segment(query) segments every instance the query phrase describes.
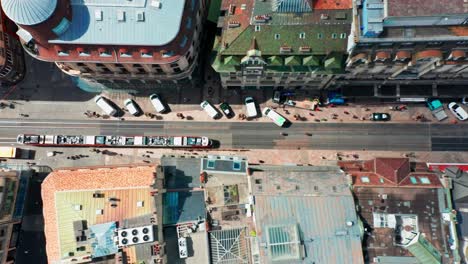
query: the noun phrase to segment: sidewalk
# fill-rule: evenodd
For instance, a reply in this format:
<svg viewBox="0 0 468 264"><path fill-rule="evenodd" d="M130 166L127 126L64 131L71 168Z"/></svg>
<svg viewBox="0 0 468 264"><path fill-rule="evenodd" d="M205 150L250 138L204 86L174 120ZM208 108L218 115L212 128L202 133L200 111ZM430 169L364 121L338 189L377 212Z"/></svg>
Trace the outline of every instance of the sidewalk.
<svg viewBox="0 0 468 264"><path fill-rule="evenodd" d="M408 123L422 122L414 119L416 115L423 114L427 122L450 123L456 120L447 108L446 111L449 118L441 122L437 121L426 107L422 105L408 105L405 111L393 111L389 110L390 105L373 106L349 105L329 108L325 107L315 111L287 106L283 107L271 102L262 91L242 91L241 93L234 91L220 91L220 97L210 99L202 94L197 94L193 91L186 93L181 91L173 93L163 93L162 97L166 101L172 102L182 100L181 104L168 103L171 110L168 114L157 114L147 97L133 97L127 94L103 94L122 108L125 99L130 98L134 99L144 112L156 114L158 118L150 118L144 115L135 117L126 112L123 118L127 120L150 121L158 120L169 121L181 121L190 120L204 122L214 121L200 108L199 103L206 99L218 106L221 101L228 101L237 117L228 119L224 116L215 122L272 122L266 117L261 117L248 121L239 119L238 114L245 114L245 107L241 101L247 96L253 96L257 102L266 101L260 104L260 111L267 106L277 110L283 116L293 122L311 122L316 123L323 122L330 123L353 122L369 122L369 115L374 112L388 113L392 116L389 122ZM103 114L91 97L85 101L48 101L2 100L1 102L14 105L14 110L7 107L0 110L0 117L5 118L38 119L42 118L51 119L89 120L84 112L89 111ZM185 119L178 117L176 113L182 113ZM295 120L294 115L299 115L299 120Z"/></svg>
<svg viewBox="0 0 468 264"><path fill-rule="evenodd" d="M0 110L0 118L31 119L54 119L87 120L84 112L89 111L101 114L101 110L96 105L93 100L95 94L85 92L74 86L69 77L60 71L54 64L37 61L27 57L29 67L25 80L16 86L0 91L0 102L7 104L13 104L14 109L6 108ZM134 99L144 112L156 114L148 98L150 93L158 93L169 105L171 112L160 115L157 120L172 121L180 121L189 120L205 122L214 121L198 105L204 100L208 100L217 106L224 101L229 102L236 116L230 120L224 117L215 122L271 122L267 117L260 117L250 121L238 120L238 115L246 112L243 101L246 96L253 96L259 105L260 112L265 106L277 108L277 104L272 103L271 98L273 94L273 89L249 90L226 90L221 88L217 79L208 73L204 76L205 82L204 87L191 87L191 85L182 88L168 87L161 85L157 86L153 89L145 91L146 95L137 97L124 93L102 94L122 108L124 100L128 98ZM368 122L369 115L374 112L389 113L392 117L391 122L405 123L410 122L421 122L413 120L416 115L423 114L428 122L438 122L423 104L408 105L408 110L399 112L389 110L389 105L382 105L364 106L349 104L351 105L332 108L323 108L319 111L313 111L295 108L288 106L284 109L278 108L278 112L292 122L336 122ZM156 120L145 116L135 117L127 113L122 117L126 120L152 121ZM314 91L298 91L303 100L307 100ZM449 123L455 121L454 116L446 109L449 118L440 123ZM176 113L182 113L186 118L182 120ZM300 115L299 121L295 120L294 115Z"/></svg>

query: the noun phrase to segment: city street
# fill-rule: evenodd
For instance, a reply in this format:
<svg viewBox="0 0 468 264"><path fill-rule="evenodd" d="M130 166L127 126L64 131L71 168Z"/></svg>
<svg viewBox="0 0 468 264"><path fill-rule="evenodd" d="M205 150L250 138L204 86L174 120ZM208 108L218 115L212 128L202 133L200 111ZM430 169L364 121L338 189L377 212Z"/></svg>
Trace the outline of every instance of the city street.
<svg viewBox="0 0 468 264"><path fill-rule="evenodd" d="M0 119L0 143L4 145L15 144L17 133L35 134L104 135L180 135L207 136L212 139L219 141L221 149L294 149L339 150L370 150L393 151L468 151L468 125L464 124L451 125L447 124L403 124L389 123L385 124L367 123L305 123L293 124L288 128L280 128L271 123L209 122L190 122L156 121L152 122L140 121L110 121L91 120L87 121L53 120L46 119L30 121L23 121L7 119Z"/></svg>

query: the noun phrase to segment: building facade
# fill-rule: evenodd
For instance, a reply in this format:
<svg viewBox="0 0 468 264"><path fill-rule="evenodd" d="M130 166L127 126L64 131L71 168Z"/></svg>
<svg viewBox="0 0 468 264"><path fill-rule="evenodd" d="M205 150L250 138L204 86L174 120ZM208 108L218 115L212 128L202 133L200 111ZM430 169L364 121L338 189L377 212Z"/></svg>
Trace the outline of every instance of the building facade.
<svg viewBox="0 0 468 264"><path fill-rule="evenodd" d="M375 85L375 89L370 87L369 96L397 98L416 97L444 96L442 89L437 89L437 84L464 84L468 75L468 61L467 57L468 43L468 4L462 0L443 0L425 1L423 7L419 1L387 0L364 0L354 2L353 22L349 48L349 56L346 62L346 75L338 76L333 83L342 86L357 84L353 89L360 85ZM426 85L424 91L410 92L406 91L407 87L399 84ZM468 93L467 88L460 93ZM454 94L450 91L448 97Z"/></svg>
<svg viewBox="0 0 468 264"><path fill-rule="evenodd" d="M303 0L273 0L269 1L255 0L223 0L221 6L218 27L219 36L215 40L212 66L220 75L223 87L228 88L288 88L309 87L314 88L321 87L329 81L336 74L344 72L344 63L347 43L352 21L352 12L350 0L328 2L324 0L315 1Z"/></svg>
<svg viewBox="0 0 468 264"><path fill-rule="evenodd" d="M1 11L0 13L1 17L0 22L0 82L6 85L10 85L15 84L22 80L24 77L25 70L24 55L22 47L15 33L14 35L16 26L10 21L6 17Z"/></svg>
<svg viewBox="0 0 468 264"><path fill-rule="evenodd" d="M20 172L16 171L0 171L0 195L1 199L0 206L0 263L15 263L16 249L20 229L22 206L24 205L25 189L20 187Z"/></svg>
<svg viewBox="0 0 468 264"><path fill-rule="evenodd" d="M104 4L99 1L91 1L57 0L37 1L6 0L1 2L6 15L20 27L18 33L26 51L32 56L40 60L55 62L62 71L72 76L77 77L89 83L102 84L106 87L125 90L143 88L150 88L156 84L163 82L173 83L190 81L197 62L206 4L204 0L178 1L163 2L156 0L149 1L141 0L128 1L122 0L114 0Z"/></svg>

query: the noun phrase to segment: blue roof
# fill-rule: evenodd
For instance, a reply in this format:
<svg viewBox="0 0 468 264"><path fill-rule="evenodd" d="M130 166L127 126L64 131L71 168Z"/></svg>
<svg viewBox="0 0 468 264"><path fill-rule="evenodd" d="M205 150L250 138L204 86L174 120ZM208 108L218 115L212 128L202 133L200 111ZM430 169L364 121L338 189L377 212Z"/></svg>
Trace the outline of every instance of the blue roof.
<svg viewBox="0 0 468 264"><path fill-rule="evenodd" d="M114 254L118 252L118 248L116 244L113 240L114 234L116 230L117 226L116 227L116 222L110 222L108 223L99 224L88 227L91 231L90 236L95 240L91 244L92 250L93 248L92 254L92 258L96 258Z"/></svg>
<svg viewBox="0 0 468 264"><path fill-rule="evenodd" d="M19 24L24 25L35 25L45 21L50 17L55 10L57 5L57 0L2 0L1 2L2 8L5 13L10 19Z"/></svg>
<svg viewBox="0 0 468 264"><path fill-rule="evenodd" d="M175 38L179 32L182 16L184 9L185 0L108 0L104 1L100 0L71 0L73 16L69 29L58 38L48 42L55 43L84 44L111 45L139 45L158 46L167 44ZM152 6L155 2L160 3L160 7Z"/></svg>

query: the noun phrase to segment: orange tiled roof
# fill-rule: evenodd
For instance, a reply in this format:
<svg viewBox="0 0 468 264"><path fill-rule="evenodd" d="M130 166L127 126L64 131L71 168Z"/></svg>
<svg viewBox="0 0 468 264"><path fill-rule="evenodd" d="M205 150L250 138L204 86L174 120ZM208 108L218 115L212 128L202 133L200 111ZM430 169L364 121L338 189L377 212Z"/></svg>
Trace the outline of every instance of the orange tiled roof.
<svg viewBox="0 0 468 264"><path fill-rule="evenodd" d="M57 170L49 174L42 184L41 189L43 205L43 210L45 227L46 247L49 263L53 262L60 259L59 237L57 223L57 217L55 205L55 193L60 191L75 190L83 190L106 189L139 187L152 185L154 180L155 166L143 166L125 167L86 168L76 168L72 170Z"/></svg>
<svg viewBox="0 0 468 264"><path fill-rule="evenodd" d="M312 1L314 2L313 7L314 11L316 8L317 10L324 9L330 10L331 9L351 9L352 7L352 0L318 0L316 1Z"/></svg>

